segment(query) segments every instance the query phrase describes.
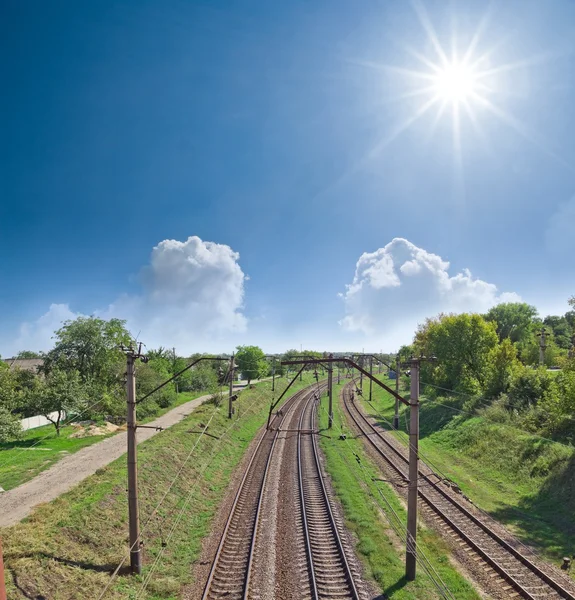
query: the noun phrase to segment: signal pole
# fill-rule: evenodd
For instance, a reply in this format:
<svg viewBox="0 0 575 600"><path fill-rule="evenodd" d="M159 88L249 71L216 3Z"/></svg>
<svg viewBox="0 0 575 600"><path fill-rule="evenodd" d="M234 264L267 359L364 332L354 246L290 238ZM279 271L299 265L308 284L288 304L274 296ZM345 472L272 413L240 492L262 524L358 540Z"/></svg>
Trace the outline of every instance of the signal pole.
<svg viewBox="0 0 575 600"><path fill-rule="evenodd" d="M233 391L234 369L234 354L233 352L230 361L229 372L230 376L229 387L228 412L228 418L232 419L233 413L233 408L232 404L233 400Z"/></svg>
<svg viewBox="0 0 575 600"><path fill-rule="evenodd" d="M418 453L419 431L419 376L420 360L412 357L409 362L411 374L410 396L409 467L408 500L406 555L406 578L410 581L414 580L416 575L417 506L418 498Z"/></svg>
<svg viewBox="0 0 575 600"><path fill-rule="evenodd" d="M398 353L396 356L396 374L395 389L397 394L399 394L400 378L400 358ZM395 430L399 430L399 401L397 397L395 399L395 408L393 424Z"/></svg>
<svg viewBox="0 0 575 600"><path fill-rule="evenodd" d="M136 385L135 364L136 358L146 363L148 358L141 354L141 344L136 352L132 346L124 349L127 360L126 384L127 394L127 459L128 481L129 532L130 554L130 564L132 573L140 574L142 569L142 563L139 516L138 491L137 448L136 432L137 428L136 419Z"/></svg>

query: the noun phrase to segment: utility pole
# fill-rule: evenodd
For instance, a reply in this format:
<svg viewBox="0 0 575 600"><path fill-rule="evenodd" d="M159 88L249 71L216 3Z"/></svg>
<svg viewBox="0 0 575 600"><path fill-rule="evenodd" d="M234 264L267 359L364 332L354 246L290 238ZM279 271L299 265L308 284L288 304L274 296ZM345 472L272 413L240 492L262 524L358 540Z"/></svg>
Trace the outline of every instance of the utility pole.
<svg viewBox="0 0 575 600"><path fill-rule="evenodd" d="M340 384L340 369L338 364L337 369L337 384Z"/></svg>
<svg viewBox="0 0 575 600"><path fill-rule="evenodd" d="M546 342L546 331L544 327L542 327L541 332L536 335L540 338L539 355L539 365L544 367L545 359L545 351L547 347Z"/></svg>
<svg viewBox="0 0 575 600"><path fill-rule="evenodd" d="M128 480L129 535L130 551L130 564L132 573L140 574L142 569L142 563L139 516L138 493L137 448L136 432L137 428L136 419L136 386L135 363L137 358L147 363L148 358L141 354L141 344L136 352L132 346L124 349L127 360L126 384L127 394L127 458Z"/></svg>
<svg viewBox="0 0 575 600"><path fill-rule="evenodd" d="M173 371L175 374L176 370L176 350L174 346L173 348ZM175 384L176 395L177 395L179 391L178 387L178 383L176 379Z"/></svg>
<svg viewBox="0 0 575 600"><path fill-rule="evenodd" d="M412 357L409 362L411 374L410 396L409 467L408 501L406 556L406 578L410 581L414 580L416 575L416 557L417 519L418 485L418 453L419 431L419 374L420 360Z"/></svg>
<svg viewBox="0 0 575 600"><path fill-rule="evenodd" d="M363 374L364 373L360 372L360 388L363 392ZM364 363L363 348L362 351L362 355L361 355L359 363L363 369Z"/></svg>
<svg viewBox="0 0 575 600"><path fill-rule="evenodd" d="M272 368L272 392L276 391L275 390L275 369L276 359L277 358L273 357Z"/></svg>
<svg viewBox="0 0 575 600"><path fill-rule="evenodd" d="M0 537L0 600L7 600L7 595L5 583L4 569L3 558L2 543Z"/></svg>
<svg viewBox="0 0 575 600"><path fill-rule="evenodd" d="M333 424L333 370L332 363L328 363L327 372L328 370L328 396L329 400L328 413L328 428L331 429ZM333 358L333 355L330 355L329 358Z"/></svg>
<svg viewBox="0 0 575 600"><path fill-rule="evenodd" d="M396 371L395 376L396 374L395 389L396 393L399 394L400 380L400 358L398 353L396 356ZM395 408L393 424L395 430L399 430L399 401L397 397L395 397Z"/></svg>
<svg viewBox="0 0 575 600"><path fill-rule="evenodd" d="M231 419L233 415L233 393L234 371L234 358L235 356L233 352L230 360L229 373L230 377L229 384L229 388L228 411L228 418Z"/></svg>
<svg viewBox="0 0 575 600"><path fill-rule="evenodd" d="M369 402L373 401L372 400L372 388L373 382L371 378L370 377L369 392ZM369 370L371 376L373 372L373 357L370 356L369 361Z"/></svg>

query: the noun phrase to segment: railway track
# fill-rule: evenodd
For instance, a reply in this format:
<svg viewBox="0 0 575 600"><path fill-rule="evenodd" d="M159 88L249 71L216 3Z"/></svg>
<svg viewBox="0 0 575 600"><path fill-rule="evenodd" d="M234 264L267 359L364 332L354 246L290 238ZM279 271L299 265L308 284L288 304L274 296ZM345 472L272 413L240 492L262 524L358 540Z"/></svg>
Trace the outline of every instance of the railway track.
<svg viewBox="0 0 575 600"><path fill-rule="evenodd" d="M301 414L299 423L297 456L298 460L298 473L302 518L311 578L310 584L311 598L314 600L326 598L350 598L356 600L360 598L354 580L354 575L347 559L346 553L330 503L327 491L322 476L315 432L317 428L316 421L315 399L312 395L306 402Z"/></svg>
<svg viewBox="0 0 575 600"><path fill-rule="evenodd" d="M574 588L568 581L562 582L545 571L530 558L526 556L498 533L492 524L476 515L458 498L453 493L438 475L423 464L419 471L420 486L419 496L431 513L448 527L454 538L487 565L502 581L502 591L506 593L506 597L522 597L529 600L560 599L575 600ZM370 445L404 483L408 483L408 464L407 449L395 440L389 440L381 432L363 413L355 402L351 400L350 385L344 388L343 395L345 411Z"/></svg>
<svg viewBox="0 0 575 600"><path fill-rule="evenodd" d="M297 423L297 479L281 486L279 501L297 493L300 514L294 514L291 526L302 530L298 534L305 539L306 555L301 577L291 597L317 600L327 598L341 598L360 599L349 564L321 473L316 438L315 398L324 386L313 386L295 394L284 404L260 439L245 470L223 531L202 596L204 600L261 598L262 594L258 587L258 566L266 562L267 548L261 548L262 528L270 526L269 519L277 515L263 515L266 496L266 483L270 477L270 467L279 436L294 429L282 428L285 423ZM279 443L278 456L284 446ZM295 462L296 456L286 456Z"/></svg>

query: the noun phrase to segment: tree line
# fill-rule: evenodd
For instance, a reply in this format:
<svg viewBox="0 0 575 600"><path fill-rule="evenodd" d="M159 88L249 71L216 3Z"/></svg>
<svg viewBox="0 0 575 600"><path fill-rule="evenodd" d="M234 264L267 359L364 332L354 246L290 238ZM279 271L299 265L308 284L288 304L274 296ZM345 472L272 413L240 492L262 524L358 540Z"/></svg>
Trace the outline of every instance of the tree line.
<svg viewBox="0 0 575 600"><path fill-rule="evenodd" d="M65 322L54 334L54 347L44 354L28 350L17 353L16 359L41 359L37 373L26 368L11 368L7 362L0 360L0 442L6 442L21 436L20 420L28 416L43 415L50 420L59 434L65 415L67 420L76 417L86 420L108 420L121 422L125 419L126 405L125 379L126 358L121 348L134 343L124 321L119 319L106 320L95 317L81 317ZM146 350L147 363L136 361L137 396L142 397L198 359L206 359L186 371L138 406L139 418L150 417L175 403L178 392L203 392L215 395L228 380L229 363L216 359L214 355L197 353L189 356L179 356L174 349L161 348ZM261 348L254 346L238 346L235 352L236 373L248 381L273 375L281 376L288 373L280 364L282 359L299 356L300 352L293 350L273 356L266 356ZM305 350L304 354L320 358L322 353Z"/></svg>
<svg viewBox="0 0 575 600"><path fill-rule="evenodd" d="M400 353L404 359L410 355L432 357L436 360L423 362L420 375L424 395L433 398L450 394L464 410L490 409L491 414L498 413L501 418L511 420L530 431L572 441L575 433L575 296L568 301L572 308L562 316L547 316L542 320L534 307L524 303L505 303L495 306L485 314L442 314L426 320L416 331L412 345L402 347ZM545 349L540 366L541 329L545 330Z"/></svg>

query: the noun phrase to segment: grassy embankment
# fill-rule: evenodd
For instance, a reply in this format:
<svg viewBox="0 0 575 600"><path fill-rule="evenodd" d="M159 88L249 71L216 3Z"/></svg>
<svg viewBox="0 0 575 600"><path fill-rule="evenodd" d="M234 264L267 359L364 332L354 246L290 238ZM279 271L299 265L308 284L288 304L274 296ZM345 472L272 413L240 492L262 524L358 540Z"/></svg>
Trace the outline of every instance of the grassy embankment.
<svg viewBox="0 0 575 600"><path fill-rule="evenodd" d="M420 448L424 456L431 460L439 469L456 482L475 504L511 528L521 540L537 549L543 556L557 564L562 557L575 553L575 448L536 436L516 428L495 411L472 415L460 413L423 397L420 414ZM393 399L383 390L374 388L373 406L363 402L367 412L379 416L383 427L389 427L381 416L391 421L393 414ZM449 406L456 401L443 398L438 401ZM405 415L401 414L401 424L405 429Z"/></svg>
<svg viewBox="0 0 575 600"><path fill-rule="evenodd" d="M25 431L20 439L8 442L0 443L0 486L5 490L9 490L31 479L54 464L64 457L114 434L101 435L82 438L69 438L78 430L70 426L63 426L58 437L53 424ZM166 408L160 408L151 415L139 422L146 423L160 416L184 403L206 394L205 392L187 392L178 394L175 402Z"/></svg>
<svg viewBox="0 0 575 600"><path fill-rule="evenodd" d="M391 514L390 506L397 514L405 528L406 512L405 507L389 484L381 482L372 482L371 477L381 477L377 467L365 452L362 440L353 438L340 405L336 400L344 382L334 388L334 427L330 438L320 437L320 444L326 456L326 466L332 480L334 488L343 508L347 527L354 532L358 540L357 551L365 566L367 574L375 580L377 586L385 596L399 600L439 598L436 587L419 566L416 581L408 583L404 576L405 538L399 538L389 524L386 516ZM449 553L442 539L432 531L421 527L418 542L437 572L456 598L463 600L479 599L478 595L471 585L454 567L449 560ZM320 425L322 429L327 427L327 400L324 395L320 412ZM339 436L342 431L347 432L347 440L340 440ZM361 466L357 463L356 455L360 457Z"/></svg>
<svg viewBox="0 0 575 600"><path fill-rule="evenodd" d="M202 540L209 533L214 515L226 491L231 476L253 437L267 418L272 382L266 381L242 392L235 404L237 413L231 428L225 405L216 410L212 404L204 404L181 422L138 446L141 523L145 523L181 467L181 473L157 514L143 530L144 550L144 570L142 576L120 575L106 595L105 600L133 598L152 600L163 598L179 598L181 587L192 582L192 565L199 557ZM54 501L40 507L24 523L2 530L8 595L12 600L43 597L58 600L98 597L110 579L110 573L127 554L127 505L125 457L121 457ZM204 435L186 463L186 458L200 437L196 432L209 423L208 432L222 440ZM161 557L144 591L143 584L157 556ZM292 386L293 391L311 383L311 377ZM173 534L166 547L162 547L174 526ZM275 389L285 388L286 380L282 379Z"/></svg>

